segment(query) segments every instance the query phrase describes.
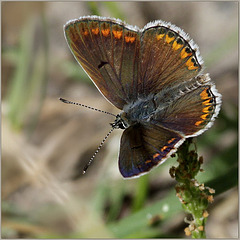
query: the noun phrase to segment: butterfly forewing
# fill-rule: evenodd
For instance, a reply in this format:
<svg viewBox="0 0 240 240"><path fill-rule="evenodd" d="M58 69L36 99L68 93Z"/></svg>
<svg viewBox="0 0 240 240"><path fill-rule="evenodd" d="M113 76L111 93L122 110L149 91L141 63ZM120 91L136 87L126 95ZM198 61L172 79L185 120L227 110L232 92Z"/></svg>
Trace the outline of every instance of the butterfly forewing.
<svg viewBox="0 0 240 240"><path fill-rule="evenodd" d="M167 27L163 26L156 26L145 29L142 34L141 41L141 62L140 71L141 87L139 91L143 92L144 95L148 95L150 93L157 93L163 89L163 88L170 87L173 85L177 85L194 77L198 75L199 71L201 70L201 66L198 62L195 52L187 41L177 33Z"/></svg>
<svg viewBox="0 0 240 240"><path fill-rule="evenodd" d="M65 27L65 35L70 48L74 56L91 78L103 95L113 104L120 109L130 101L137 98L137 84L139 63L140 35L137 31L129 29L122 24L117 23L113 21L102 20L101 18L84 18L69 22Z"/></svg>

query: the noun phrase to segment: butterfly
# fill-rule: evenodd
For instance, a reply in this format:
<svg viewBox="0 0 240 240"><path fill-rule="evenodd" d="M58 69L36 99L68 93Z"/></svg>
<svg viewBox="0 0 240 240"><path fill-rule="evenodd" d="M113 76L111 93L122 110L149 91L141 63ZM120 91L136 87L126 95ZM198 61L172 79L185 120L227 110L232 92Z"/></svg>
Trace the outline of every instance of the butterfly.
<svg viewBox="0 0 240 240"><path fill-rule="evenodd" d="M203 63L198 47L183 30L173 24L158 20L147 24L142 29L129 25L118 19L95 16L85 16L75 20L68 21L64 27L65 37L73 55L105 98L116 107L121 110L112 124L112 130L117 128L124 129L121 139L119 157L119 170L124 178L134 178L147 173L155 167L161 164L174 153L186 138L198 136L212 126L214 120L219 112L221 104L221 95L217 90L209 75L202 73Z"/></svg>

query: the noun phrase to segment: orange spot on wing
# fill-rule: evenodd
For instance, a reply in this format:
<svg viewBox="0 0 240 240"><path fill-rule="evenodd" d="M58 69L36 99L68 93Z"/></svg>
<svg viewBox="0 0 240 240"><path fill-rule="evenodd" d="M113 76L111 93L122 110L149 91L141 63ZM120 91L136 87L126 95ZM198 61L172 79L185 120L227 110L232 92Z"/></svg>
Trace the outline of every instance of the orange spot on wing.
<svg viewBox="0 0 240 240"><path fill-rule="evenodd" d="M187 53L185 49L185 47L181 52L181 58L183 59L187 57L192 55L191 51L190 53Z"/></svg>
<svg viewBox="0 0 240 240"><path fill-rule="evenodd" d="M160 154L158 153L154 154L153 157L154 159L158 157Z"/></svg>
<svg viewBox="0 0 240 240"><path fill-rule="evenodd" d="M120 39L122 36L122 31L117 31L113 30L113 34L115 38Z"/></svg>
<svg viewBox="0 0 240 240"><path fill-rule="evenodd" d="M209 99L205 101L201 104L207 105L211 105L210 101L212 100L210 99ZM204 109L205 109L205 108L204 107Z"/></svg>
<svg viewBox="0 0 240 240"><path fill-rule="evenodd" d="M169 144L173 142L176 138L173 138L168 141Z"/></svg>
<svg viewBox="0 0 240 240"><path fill-rule="evenodd" d="M101 31L103 36L106 37L109 35L110 31L110 29L102 29Z"/></svg>
<svg viewBox="0 0 240 240"><path fill-rule="evenodd" d="M206 99L209 97L207 91L207 89L203 90L201 94L200 93L201 99L205 100Z"/></svg>
<svg viewBox="0 0 240 240"><path fill-rule="evenodd" d="M125 41L128 43L129 42L133 43L134 42L136 38L134 37L129 36L125 36Z"/></svg>
<svg viewBox="0 0 240 240"><path fill-rule="evenodd" d="M201 118L204 120L207 118L208 114L203 114L205 115L201 115Z"/></svg>
<svg viewBox="0 0 240 240"><path fill-rule="evenodd" d="M156 36L157 40L159 40L163 38L165 34L160 34Z"/></svg>
<svg viewBox="0 0 240 240"><path fill-rule="evenodd" d="M174 41L173 45L172 46L173 50L177 50L183 46L183 45L177 43L177 41Z"/></svg>
<svg viewBox="0 0 240 240"><path fill-rule="evenodd" d="M147 164L151 162L151 160L146 160L145 163Z"/></svg>
<svg viewBox="0 0 240 240"><path fill-rule="evenodd" d="M99 33L99 28L94 28L96 29L92 29L92 33L96 35Z"/></svg>
<svg viewBox="0 0 240 240"><path fill-rule="evenodd" d="M165 42L170 43L172 40L173 42L174 37L170 37L167 35L166 34Z"/></svg>
<svg viewBox="0 0 240 240"><path fill-rule="evenodd" d="M167 150L168 146L164 146L161 150L163 152L166 148Z"/></svg>
<svg viewBox="0 0 240 240"><path fill-rule="evenodd" d="M200 120L202 121L198 121L194 124L197 126L199 125L204 121Z"/></svg>
<svg viewBox="0 0 240 240"><path fill-rule="evenodd" d="M84 37L85 36L89 34L88 30L85 30L83 33Z"/></svg>
<svg viewBox="0 0 240 240"><path fill-rule="evenodd" d="M195 66L191 59L193 58L191 58L187 60L189 61L186 62L186 64L189 70L193 70L198 69L198 66Z"/></svg>
<svg viewBox="0 0 240 240"><path fill-rule="evenodd" d="M212 106L208 106L208 107L203 108L202 112L207 113L209 112L209 108Z"/></svg>

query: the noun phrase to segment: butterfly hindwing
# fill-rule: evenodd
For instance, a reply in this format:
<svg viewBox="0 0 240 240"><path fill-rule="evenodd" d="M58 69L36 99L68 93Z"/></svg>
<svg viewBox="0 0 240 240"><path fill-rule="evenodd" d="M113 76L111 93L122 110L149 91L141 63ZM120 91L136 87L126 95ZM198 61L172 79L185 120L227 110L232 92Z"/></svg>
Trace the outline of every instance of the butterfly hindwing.
<svg viewBox="0 0 240 240"><path fill-rule="evenodd" d="M156 125L149 125L145 126L138 124L128 127L124 132L121 139L119 158L119 167L120 171L124 178L129 178L138 176L146 173L156 166L164 162L170 155L176 151L178 146L183 143L184 139L181 135L172 131L168 130Z"/></svg>
<svg viewBox="0 0 240 240"><path fill-rule="evenodd" d="M220 109L221 99L221 95L217 91L214 84L210 80L208 74L204 74L206 75L201 75L196 79L196 83L184 91L174 92L177 98L173 101L168 104L168 106L156 112L153 122L161 125L169 129L176 131L185 136L188 137L196 136L200 134L211 126ZM201 81L206 83L201 86Z"/></svg>

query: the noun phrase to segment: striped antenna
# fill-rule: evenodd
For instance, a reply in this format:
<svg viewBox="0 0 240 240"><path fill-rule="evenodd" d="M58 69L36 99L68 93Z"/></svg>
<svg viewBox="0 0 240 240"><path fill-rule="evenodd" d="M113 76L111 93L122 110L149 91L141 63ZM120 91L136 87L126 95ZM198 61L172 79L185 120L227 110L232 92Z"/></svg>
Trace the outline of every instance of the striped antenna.
<svg viewBox="0 0 240 240"><path fill-rule="evenodd" d="M103 113L114 116L115 117L117 116L109 112L97 109L83 104L71 101L61 98L58 99L64 103L68 104L72 104L87 108L91 110L93 110Z"/></svg>
<svg viewBox="0 0 240 240"><path fill-rule="evenodd" d="M111 129L102 141L93 155L89 161L85 166L83 170L83 174L87 173L86 172L86 171L93 161L99 151L103 145L105 141L106 141L109 136L113 131L115 129L114 127L112 128Z"/></svg>
<svg viewBox="0 0 240 240"><path fill-rule="evenodd" d="M102 141L93 155L89 161L85 166L83 170L83 174L87 173L86 172L86 171L93 161L99 151L103 145L104 143L113 131L113 130L117 128L116 123L114 124L113 122L112 126L111 130L110 130ZM64 103L69 104L79 105L77 106L85 107L91 110L93 110L110 115L116 117L118 116L109 112L100 110L92 107L90 107L86 105L71 101L61 98L58 99Z"/></svg>

